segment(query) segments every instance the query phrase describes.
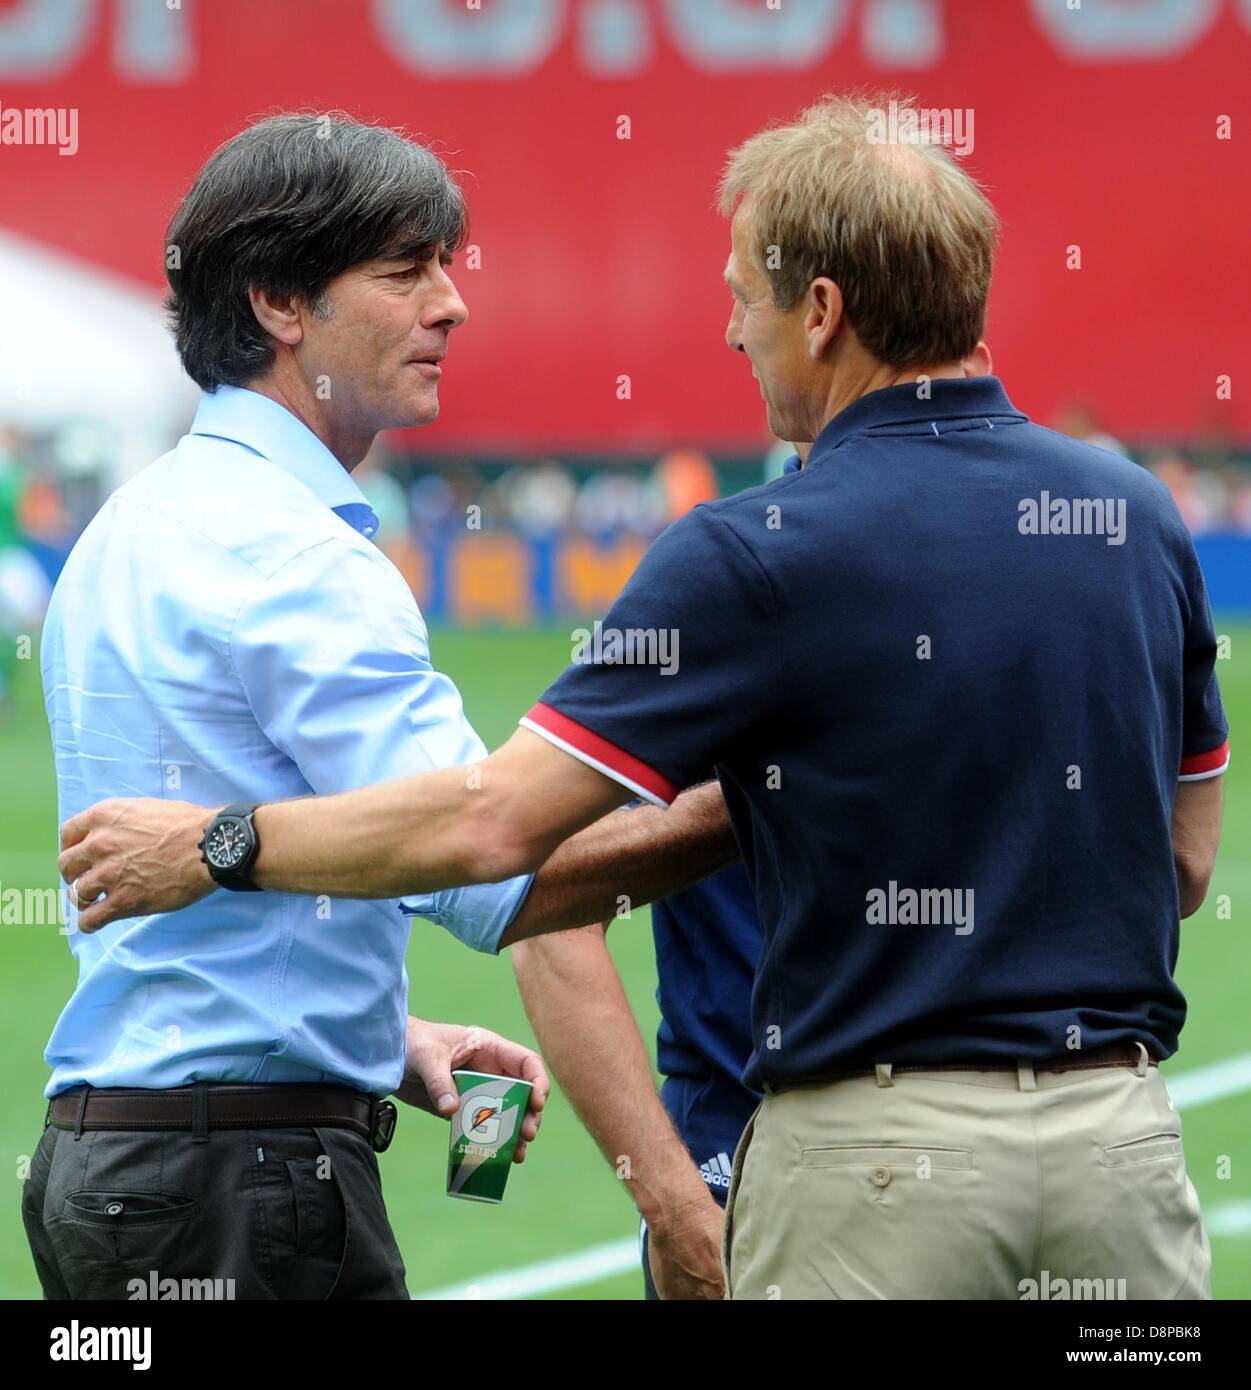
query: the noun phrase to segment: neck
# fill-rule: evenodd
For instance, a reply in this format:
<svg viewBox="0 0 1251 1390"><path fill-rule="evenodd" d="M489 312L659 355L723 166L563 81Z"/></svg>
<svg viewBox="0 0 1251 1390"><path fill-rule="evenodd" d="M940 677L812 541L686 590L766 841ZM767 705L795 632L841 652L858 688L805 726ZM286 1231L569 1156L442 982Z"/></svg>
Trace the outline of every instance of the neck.
<svg viewBox="0 0 1251 1390"><path fill-rule="evenodd" d="M930 365L899 368L873 360L852 371L837 373L832 380L813 439L817 437L826 424L853 402L874 391L898 384L916 384L922 377L930 380L947 379L962 379L968 374L963 360Z"/></svg>
<svg viewBox="0 0 1251 1390"><path fill-rule="evenodd" d="M301 373L283 370L277 362L266 375L246 383L249 389L274 401L299 419L327 448L347 472L351 473L369 451L377 431L343 419L332 417L328 401L319 399Z"/></svg>

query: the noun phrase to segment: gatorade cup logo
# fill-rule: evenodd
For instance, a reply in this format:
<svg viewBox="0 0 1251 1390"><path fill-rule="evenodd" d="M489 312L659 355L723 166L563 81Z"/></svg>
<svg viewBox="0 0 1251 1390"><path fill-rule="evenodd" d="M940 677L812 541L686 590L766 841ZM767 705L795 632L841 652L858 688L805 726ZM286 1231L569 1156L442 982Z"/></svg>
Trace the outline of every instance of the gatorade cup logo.
<svg viewBox="0 0 1251 1390"><path fill-rule="evenodd" d="M470 1094L465 1100L460 1111L460 1127L465 1140L470 1143L491 1146L500 1143L502 1097L496 1097Z"/></svg>

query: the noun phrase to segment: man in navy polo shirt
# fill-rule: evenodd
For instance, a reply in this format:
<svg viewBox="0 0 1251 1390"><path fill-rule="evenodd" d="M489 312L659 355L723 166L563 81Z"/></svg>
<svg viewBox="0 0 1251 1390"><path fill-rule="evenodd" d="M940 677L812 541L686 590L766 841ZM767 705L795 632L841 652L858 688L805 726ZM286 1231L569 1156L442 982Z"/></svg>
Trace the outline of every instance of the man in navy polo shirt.
<svg viewBox="0 0 1251 1390"><path fill-rule="evenodd" d="M621 639L559 677L513 737L474 772L452 768L332 797L269 804L256 811L250 888L387 897L506 877L541 865L566 838L638 794L661 805L715 774L751 878L764 936L752 997L753 1056L744 1080L766 1092L736 1152L724 1245L731 1298L1030 1297L1048 1280L1114 1281L1131 1298L1209 1297L1210 1253L1182 1155L1179 1122L1154 1063L1175 1053L1186 1004L1173 979L1182 918L1203 902L1216 856L1227 732L1214 673L1215 638L1192 542L1165 488L1132 463L1029 423L995 378L969 378L966 362L984 328L997 222L985 196L939 145L875 144L869 104L830 99L733 152L722 190L732 221L730 346L751 358L775 436L814 444L802 472L689 512L656 541L604 621ZM60 869L85 905L79 927L185 906L215 887L196 846L212 816L183 803L109 800L65 823Z"/></svg>

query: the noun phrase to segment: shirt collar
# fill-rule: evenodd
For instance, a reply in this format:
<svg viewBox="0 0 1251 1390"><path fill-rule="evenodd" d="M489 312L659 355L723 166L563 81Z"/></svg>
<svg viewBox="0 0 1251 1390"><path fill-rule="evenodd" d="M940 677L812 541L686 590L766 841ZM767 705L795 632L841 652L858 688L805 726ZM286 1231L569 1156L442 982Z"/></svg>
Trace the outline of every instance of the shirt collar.
<svg viewBox="0 0 1251 1390"><path fill-rule="evenodd" d="M314 493L324 504L341 514L358 530L364 530L352 518L365 515L354 510L344 513L341 509L363 507L372 517L366 498L349 473L320 440L302 421L280 404L259 393L230 385L203 394L190 433L226 439L241 445L283 469Z"/></svg>
<svg viewBox="0 0 1251 1390"><path fill-rule="evenodd" d="M973 419L1027 421L1028 417L1014 408L997 376L933 379L929 384L929 399L919 398L916 383L905 383L873 391L852 402L829 421L813 445L809 465L835 449L851 436L886 426L930 426L936 435L943 433L939 422Z"/></svg>

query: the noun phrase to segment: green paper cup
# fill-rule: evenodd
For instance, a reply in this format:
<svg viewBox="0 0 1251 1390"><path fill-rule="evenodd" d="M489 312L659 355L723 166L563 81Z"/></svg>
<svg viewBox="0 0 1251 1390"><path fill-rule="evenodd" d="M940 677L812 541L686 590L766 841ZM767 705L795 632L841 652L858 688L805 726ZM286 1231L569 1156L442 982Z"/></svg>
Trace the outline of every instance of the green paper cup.
<svg viewBox="0 0 1251 1390"><path fill-rule="evenodd" d="M529 1099L532 1084L520 1079L468 1071L453 1071L461 1104L451 1121L447 1190L449 1196L496 1204L501 1202Z"/></svg>

